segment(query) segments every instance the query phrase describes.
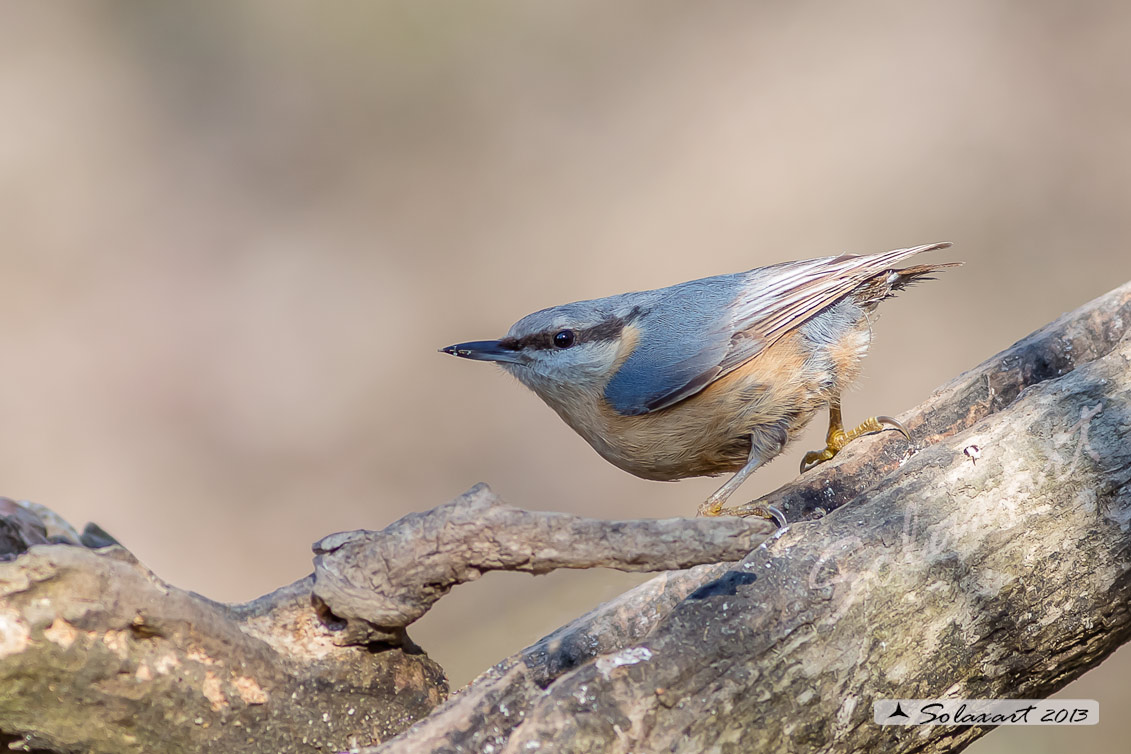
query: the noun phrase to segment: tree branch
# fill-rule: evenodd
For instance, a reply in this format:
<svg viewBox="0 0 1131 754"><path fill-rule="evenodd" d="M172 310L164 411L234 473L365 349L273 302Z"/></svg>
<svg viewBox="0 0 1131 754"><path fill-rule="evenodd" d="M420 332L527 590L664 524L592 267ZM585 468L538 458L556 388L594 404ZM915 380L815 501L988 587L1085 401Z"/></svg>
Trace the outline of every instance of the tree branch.
<svg viewBox="0 0 1131 754"><path fill-rule="evenodd" d="M604 567L627 571L658 571L684 568L702 563L739 560L776 529L772 523L758 519L689 519L606 521L554 513L531 512L505 505L482 483L451 503L401 519L380 532L359 531L330 535L316 544L314 596L337 618L347 622L335 640L341 644L399 640L405 626L416 620L455 585L471 581L490 570L508 570L542 574L558 568Z"/></svg>
<svg viewBox="0 0 1131 754"><path fill-rule="evenodd" d="M605 566L629 570L660 570L742 557L774 528L767 521L730 519L606 522L566 515L528 512L502 505L484 485L428 513L409 515L380 532L351 532L329 536L316 545L316 574L246 605L223 605L164 584L118 544L108 544L114 540L93 526L81 535L41 506L0 499L0 551L15 559L0 566L0 739L54 751L117 752L232 750L270 753L345 748L385 740L434 708L448 694L443 672L414 646L403 629L452 587L494 568L542 573L559 567L582 568Z"/></svg>
<svg viewBox="0 0 1131 754"><path fill-rule="evenodd" d="M194 752L202 751L285 752L323 747L331 750L386 739L426 713L447 695L442 669L417 650L392 648L379 652L334 646L311 606L309 578L244 606L228 607L164 584L119 546L93 550L71 544L37 545L10 562L0 563L0 732L28 747L61 752Z"/></svg>

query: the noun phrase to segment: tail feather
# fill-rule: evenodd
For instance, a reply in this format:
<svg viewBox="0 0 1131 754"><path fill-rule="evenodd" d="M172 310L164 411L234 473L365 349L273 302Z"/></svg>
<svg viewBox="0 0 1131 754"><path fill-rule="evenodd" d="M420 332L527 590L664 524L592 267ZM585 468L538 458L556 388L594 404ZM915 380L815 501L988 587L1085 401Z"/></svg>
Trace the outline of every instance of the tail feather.
<svg viewBox="0 0 1131 754"><path fill-rule="evenodd" d="M940 270L962 266L963 262L951 262L947 263L917 265L896 269L892 269L871 278L852 293L856 301L870 311L885 299L913 284L935 279L932 274Z"/></svg>
<svg viewBox="0 0 1131 754"><path fill-rule="evenodd" d="M929 275L939 270L962 266L963 262L951 262L947 263L918 265L892 270L896 277L891 283L892 291L899 290L913 283L936 279Z"/></svg>

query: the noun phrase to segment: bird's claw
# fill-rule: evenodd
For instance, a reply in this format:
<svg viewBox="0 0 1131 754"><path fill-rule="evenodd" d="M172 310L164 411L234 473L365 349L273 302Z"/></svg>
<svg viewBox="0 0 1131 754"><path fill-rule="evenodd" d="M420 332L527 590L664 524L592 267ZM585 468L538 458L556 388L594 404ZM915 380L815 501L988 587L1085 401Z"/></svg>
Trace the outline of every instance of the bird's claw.
<svg viewBox="0 0 1131 754"><path fill-rule="evenodd" d="M748 516L757 516L773 522L780 529L785 528L788 524L785 514L779 509L772 505L757 505L748 509L744 507L741 515Z"/></svg>
<svg viewBox="0 0 1131 754"><path fill-rule="evenodd" d="M883 425L896 430L905 437L908 442L912 441L910 433L902 423L892 417L886 416L878 416L873 419L879 425ZM882 431L884 427L880 426L873 431Z"/></svg>
<svg viewBox="0 0 1131 754"><path fill-rule="evenodd" d="M804 473L805 471L833 458L838 450L833 450L830 446L821 451L810 451L806 453L801 462L800 467L800 473Z"/></svg>
<svg viewBox="0 0 1131 754"><path fill-rule="evenodd" d="M709 500L699 506L698 515L706 517L730 516L741 517L748 517L753 516L772 521L779 529L787 527L788 522L783 512L772 505L761 505L756 501L732 508L724 508L721 501L715 502Z"/></svg>
<svg viewBox="0 0 1131 754"><path fill-rule="evenodd" d="M811 451L805 454L800 465L800 472L802 473L826 461L830 460L851 441L861 436L880 432L888 428L896 430L910 442L912 437L904 425L894 418L887 416L878 416L868 418L858 426L850 431L846 432L840 427L831 427L827 437L827 447L820 451Z"/></svg>

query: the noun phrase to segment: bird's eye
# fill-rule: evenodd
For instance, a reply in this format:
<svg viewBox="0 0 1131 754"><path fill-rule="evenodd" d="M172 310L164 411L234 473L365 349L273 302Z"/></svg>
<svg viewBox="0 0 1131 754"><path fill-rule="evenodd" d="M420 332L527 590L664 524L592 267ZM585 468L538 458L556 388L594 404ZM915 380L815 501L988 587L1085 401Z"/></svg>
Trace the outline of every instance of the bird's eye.
<svg viewBox="0 0 1131 754"><path fill-rule="evenodd" d="M554 346L560 349L565 349L571 347L575 341L575 335L573 331L568 329L564 329L556 333L553 337Z"/></svg>

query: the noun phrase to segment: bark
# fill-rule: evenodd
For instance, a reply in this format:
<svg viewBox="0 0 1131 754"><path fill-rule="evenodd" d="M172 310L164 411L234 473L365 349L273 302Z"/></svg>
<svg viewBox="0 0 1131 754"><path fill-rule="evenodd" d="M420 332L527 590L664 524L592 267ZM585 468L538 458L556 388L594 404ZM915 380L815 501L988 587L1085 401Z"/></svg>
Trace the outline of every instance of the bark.
<svg viewBox="0 0 1131 754"><path fill-rule="evenodd" d="M442 670L413 645L404 629L453 586L494 568L544 573L554 568L605 566L630 570L660 570L742 557L774 528L767 521L730 519L608 522L556 514L526 512L501 504L484 485L428 513L411 515L382 531L335 534L316 544L316 574L245 605L223 605L163 583L103 531L90 525L81 535L42 506L0 499L0 553L14 559L0 563L0 741L60 752L334 751L385 740L432 710L448 693Z"/></svg>
<svg viewBox="0 0 1131 754"><path fill-rule="evenodd" d="M54 752L155 752L336 750L385 739L426 714L446 695L443 671L420 651L409 648L340 648L333 645L311 606L309 578L244 606L228 607L164 584L118 545L96 550L70 544L41 544L0 566L0 728L7 740Z"/></svg>
<svg viewBox="0 0 1131 754"><path fill-rule="evenodd" d="M509 509L482 487L437 510L408 517L382 531L331 535L316 545L316 574L246 605L223 605L164 584L96 526L80 534L42 508L0 501L0 600L0 730L5 740L50 751L331 751L353 747L370 752L805 751L953 751L985 732L984 728L886 728L872 724L871 701L883 697L1045 697L1102 660L1131 635L1131 443L1131 284L1064 317L947 385L902 419L917 441L912 448L891 432L861 441L767 499L795 522L768 539L762 520L605 522ZM556 567L682 568L695 563L710 564L669 571L591 612L496 666L448 702L442 671L410 642L404 628L452 586L495 567L540 572Z"/></svg>
<svg viewBox="0 0 1131 754"><path fill-rule="evenodd" d="M664 571L710 562L738 561L776 529L773 523L759 519L678 519L611 522L561 514L526 511L502 504L485 485L478 485L458 500L426 512L407 516L380 532L360 531L332 535L315 544L315 599L344 624L335 640L341 644L399 640L404 627L420 617L453 586L473 580L488 570L509 570L542 574L558 568L606 567L627 571Z"/></svg>

